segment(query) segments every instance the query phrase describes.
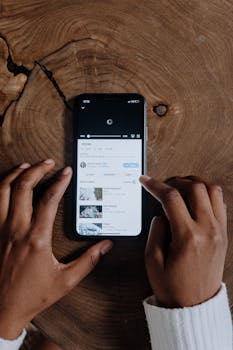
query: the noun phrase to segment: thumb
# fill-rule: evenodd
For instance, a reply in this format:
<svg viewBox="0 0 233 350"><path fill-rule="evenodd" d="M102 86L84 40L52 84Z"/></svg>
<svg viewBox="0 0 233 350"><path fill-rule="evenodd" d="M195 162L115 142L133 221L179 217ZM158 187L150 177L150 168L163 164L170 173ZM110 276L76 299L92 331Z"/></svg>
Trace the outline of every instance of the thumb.
<svg viewBox="0 0 233 350"><path fill-rule="evenodd" d="M152 267L153 271L156 268L160 270L160 271L164 269L168 246L170 241L171 236L169 223L166 217L161 217L157 216L152 219L152 221L150 226L150 230L146 247L145 256L146 264L148 268Z"/></svg>
<svg viewBox="0 0 233 350"><path fill-rule="evenodd" d="M64 273L65 273L65 277L68 281L69 288L72 289L78 284L93 270L100 260L102 256L106 254L110 251L113 246L113 242L109 240L105 240L96 244L91 247L84 253L78 258L66 265Z"/></svg>

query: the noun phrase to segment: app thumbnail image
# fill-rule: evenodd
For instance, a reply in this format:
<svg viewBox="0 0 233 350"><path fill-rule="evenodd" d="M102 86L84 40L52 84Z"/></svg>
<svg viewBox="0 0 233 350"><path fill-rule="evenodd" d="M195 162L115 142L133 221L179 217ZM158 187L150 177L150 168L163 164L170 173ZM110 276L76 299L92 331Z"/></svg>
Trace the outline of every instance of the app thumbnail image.
<svg viewBox="0 0 233 350"><path fill-rule="evenodd" d="M82 205L84 206L80 206L80 218L102 218L102 206L90 205Z"/></svg>
<svg viewBox="0 0 233 350"><path fill-rule="evenodd" d="M79 234L86 235L97 235L101 233L102 233L102 224L100 223L81 223L83 224L79 224Z"/></svg>
<svg viewBox="0 0 233 350"><path fill-rule="evenodd" d="M81 187L80 189L79 200L96 200L98 201L103 199L103 189L101 188L83 188Z"/></svg>

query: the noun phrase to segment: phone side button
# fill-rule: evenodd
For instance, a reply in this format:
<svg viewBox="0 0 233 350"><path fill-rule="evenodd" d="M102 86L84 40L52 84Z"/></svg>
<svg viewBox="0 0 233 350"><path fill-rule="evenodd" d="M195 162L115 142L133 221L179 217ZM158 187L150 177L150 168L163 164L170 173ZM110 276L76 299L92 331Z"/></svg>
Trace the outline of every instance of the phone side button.
<svg viewBox="0 0 233 350"><path fill-rule="evenodd" d="M148 127L146 127L146 142L148 142Z"/></svg>

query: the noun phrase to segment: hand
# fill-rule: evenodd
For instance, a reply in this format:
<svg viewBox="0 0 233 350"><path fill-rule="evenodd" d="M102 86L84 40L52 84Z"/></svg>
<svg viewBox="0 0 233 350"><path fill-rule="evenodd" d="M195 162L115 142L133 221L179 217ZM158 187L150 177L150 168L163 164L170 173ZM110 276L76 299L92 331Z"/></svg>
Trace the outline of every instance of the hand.
<svg viewBox="0 0 233 350"><path fill-rule="evenodd" d="M24 327L32 318L55 302L66 294L91 272L102 256L112 248L112 242L108 240L103 241L89 248L81 257L66 265L58 262L52 252L52 237L53 225L59 203L71 179L72 171L70 167L66 167L56 180L44 194L35 209L32 205L33 189L54 166L54 160L48 160L32 166L25 163L10 173L0 184L0 337L7 339L14 339L18 337Z"/></svg>
<svg viewBox="0 0 233 350"><path fill-rule="evenodd" d="M142 184L162 205L165 214L164 217L155 217L152 221L146 249L145 258L147 272L150 283L158 302L162 306L171 308L192 306L203 302L214 296L220 288L223 275L224 263L227 247L227 226L226 207L223 201L223 194L220 187L206 182L197 177L191 176L183 178L179 177L173 178L165 184L143 175L140 179ZM186 205L182 196L184 196L187 203Z"/></svg>

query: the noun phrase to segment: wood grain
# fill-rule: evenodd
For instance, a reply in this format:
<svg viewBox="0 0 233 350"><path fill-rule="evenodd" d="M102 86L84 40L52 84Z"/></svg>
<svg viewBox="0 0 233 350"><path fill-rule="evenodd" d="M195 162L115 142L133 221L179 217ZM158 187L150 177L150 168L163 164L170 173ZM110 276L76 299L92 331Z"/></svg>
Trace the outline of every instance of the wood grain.
<svg viewBox="0 0 233 350"><path fill-rule="evenodd" d="M0 78L0 124L1 126L3 115L4 113L11 103L12 101L17 99L22 91L26 81L28 77L24 74L20 73L15 76L7 67L9 54L9 49L5 40L0 36L0 73L1 71Z"/></svg>
<svg viewBox="0 0 233 350"><path fill-rule="evenodd" d="M148 103L148 123L149 131L148 154L148 173L162 179L174 175L197 174L222 185L228 207L229 247L226 262L224 278L228 285L231 307L233 302L233 279L232 275L233 241L230 234L233 228L233 221L230 213L232 206L233 103L233 89L232 70L233 42L231 36L233 28L231 2L225 0L191 1L187 2L183 0L139 1L126 0L120 3L112 0L94 1L24 1L2 0L0 30L9 44L14 62L32 70L21 96L7 111L0 133L0 164L2 171L22 161L35 162L51 156L56 160L56 170L72 161L72 123L71 112L67 107L67 102L71 107L73 97L84 92L138 92L144 95ZM149 349L149 343L141 301L149 292L143 265L144 241L116 243L114 250L103 262L94 273L70 294L35 320L35 324L65 349ZM55 227L53 246L57 257L62 258L89 243L73 242L67 238L69 231L68 208L72 205L70 191L59 209ZM168 105L168 111L162 119L153 112L153 106L160 104Z"/></svg>

